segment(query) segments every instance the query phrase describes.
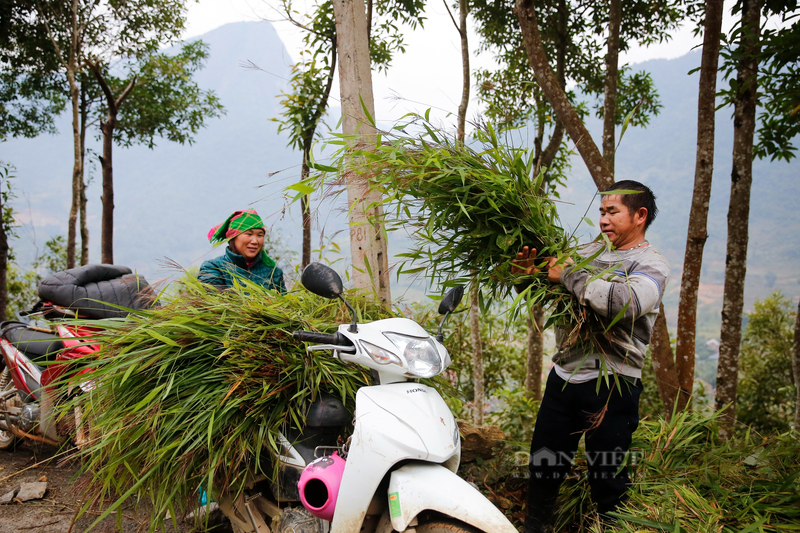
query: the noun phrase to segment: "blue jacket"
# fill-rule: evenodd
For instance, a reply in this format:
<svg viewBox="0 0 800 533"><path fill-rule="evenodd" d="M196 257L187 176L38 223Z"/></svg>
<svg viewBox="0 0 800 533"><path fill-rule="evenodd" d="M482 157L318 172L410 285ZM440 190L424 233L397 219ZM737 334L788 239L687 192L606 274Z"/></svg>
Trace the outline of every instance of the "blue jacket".
<svg viewBox="0 0 800 533"><path fill-rule="evenodd" d="M234 252L230 248L226 248L225 254L216 258L204 262L201 266L198 278L201 282L222 287L232 286L234 274L239 277L249 280L268 289L277 290L282 293L286 292L282 271L264 251L249 268L244 257Z"/></svg>

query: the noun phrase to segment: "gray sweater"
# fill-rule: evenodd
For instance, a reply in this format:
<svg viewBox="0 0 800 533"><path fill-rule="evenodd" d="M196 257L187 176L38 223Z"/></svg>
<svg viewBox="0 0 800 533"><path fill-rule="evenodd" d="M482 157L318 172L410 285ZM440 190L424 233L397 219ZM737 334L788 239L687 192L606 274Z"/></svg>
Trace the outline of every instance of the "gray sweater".
<svg viewBox="0 0 800 533"><path fill-rule="evenodd" d="M640 378L645 356L659 308L670 274L668 262L654 247L648 246L626 251L608 250L603 243L593 242L582 247L579 253L586 258L604 249L590 264L600 269L592 271L567 266L561 274L561 283L577 298L581 305L591 308L600 322L595 321L594 337L597 344L584 340L579 340L571 344L565 343L565 331L556 331L558 350L552 360L568 372L606 368L627 376ZM627 303L628 305L622 318L604 335L603 330L614 320ZM610 268L612 273L593 279L597 272Z"/></svg>

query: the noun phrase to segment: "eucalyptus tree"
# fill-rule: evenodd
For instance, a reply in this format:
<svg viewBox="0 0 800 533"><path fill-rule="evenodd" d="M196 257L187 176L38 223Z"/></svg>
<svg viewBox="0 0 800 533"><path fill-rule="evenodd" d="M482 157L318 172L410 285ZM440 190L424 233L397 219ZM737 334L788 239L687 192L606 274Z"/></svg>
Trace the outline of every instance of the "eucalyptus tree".
<svg viewBox="0 0 800 533"><path fill-rule="evenodd" d="M473 400L475 407L474 423L478 426L482 426L484 422L484 409L485 399L483 342L480 327L480 286L476 278L472 280L469 293L470 302L469 319L472 360ZM457 0L459 16L457 22L445 0L445 6L459 36L461 52L462 74L462 85L461 98L457 112L457 126L456 139L459 144L464 145L466 134L466 117L470 95L471 77L467 20L469 8L469 0Z"/></svg>
<svg viewBox="0 0 800 533"><path fill-rule="evenodd" d="M678 363L678 380L674 385L680 390L677 400L679 410L686 408L692 396L695 370L695 351L697 304L704 245L707 239L707 221L714 164L716 104L716 87L718 72L722 19L724 9L723 0L708 0L705 6L703 21L703 44L699 80L696 160L693 192L681 279L675 359ZM664 406L668 414L673 412L671 401Z"/></svg>
<svg viewBox="0 0 800 533"><path fill-rule="evenodd" d="M185 26L185 0L37 0L29 16L33 24L43 26L51 44L60 72L66 79L72 114L73 152L72 199L68 227L68 266L73 267L76 261L76 223L79 211L83 184L83 165L84 149L81 130L81 74L89 72L87 64L92 63L100 70L121 61L137 61L167 45L177 42Z"/></svg>
<svg viewBox="0 0 800 533"><path fill-rule="evenodd" d="M310 155L314 140L319 134L318 128L327 111L338 58L337 24L353 24L359 18L359 29L349 25L344 32L348 49L346 65L350 67L340 71L340 82L347 86L347 80L361 77L353 85L354 97L343 97L343 126L346 133L355 133L356 125L361 123L362 133L369 128L375 111L372 102L370 68L379 72L387 70L395 53L404 52L404 39L401 24L413 28L422 23L424 3L418 0L370 1L356 12L351 4L339 6L339 21L335 16L334 2L330 0L316 2L308 15L299 15L290 0L283 0L282 8L288 20L304 31L304 48L299 61L294 65L290 93L283 93L283 111L278 130L288 132L290 145L302 150L301 180L306 181L310 174ZM310 262L311 214L308 193L311 188L300 186L303 227L303 245L302 262L304 266ZM376 280L385 286L383 299L388 302L388 265L384 243L381 262L372 258L372 264L365 268L363 261L356 277L369 276L367 271L380 263L384 264ZM351 246L355 251L367 241L368 224L362 223L351 227ZM369 120L362 112L361 101L368 110ZM354 115L363 115L360 120L350 123ZM358 65L350 60L360 57ZM372 284L364 282L363 289ZM381 238L378 231L373 237ZM356 74L356 66L361 74Z"/></svg>
<svg viewBox="0 0 800 533"><path fill-rule="evenodd" d="M319 134L318 128L327 112L336 69L337 52L336 47L336 33L332 3L328 1L316 4L313 14L306 15L306 20L297 20L291 1L287 0L283 2L283 9L288 19L296 26L304 30L303 42L305 49L301 51L300 60L293 66L293 75L290 83L291 91L282 94L283 98L280 103L283 107L279 121L278 131L287 133L289 137L289 145L302 150L301 181L305 182L310 177L310 159L313 142ZM309 189L303 189L301 197L301 206L303 237L302 244L301 265L304 269L311 261L311 215Z"/></svg>
<svg viewBox="0 0 800 533"><path fill-rule="evenodd" d="M722 436L731 436L735 417L747 253L749 234L749 209L753 177L752 164L754 157L791 160L796 149L790 142L800 129L797 116L800 55L800 29L796 0L741 0L733 9L740 14L740 20L732 32L724 54L726 74L737 73L728 90L721 92L726 102L734 107L733 119L734 131L730 202L728 213L728 229L719 360L717 370L716 407L726 414L721 431ZM769 15L781 16L784 22L794 22L783 30L765 29ZM759 103L764 111L758 117ZM759 86L767 90L762 93Z"/></svg>
<svg viewBox="0 0 800 533"><path fill-rule="evenodd" d="M127 147L138 143L154 148L156 136L181 144L193 142L193 136L205 123L207 119L219 116L223 111L222 105L212 91L203 91L193 80L193 73L202 68L208 53L206 45L201 41L194 41L184 45L177 54L163 53L150 53L138 61L118 67L122 75L114 75L112 69L95 58L87 59L87 63L104 95L103 104L96 107L102 140L102 186L101 259L103 263L113 264L113 218L114 200L112 152L114 143Z"/></svg>
<svg viewBox="0 0 800 533"><path fill-rule="evenodd" d="M674 0L621 2L619 17L611 17L607 4L588 1L551 0L535 3L506 1L504 5L480 0L471 11L479 22L479 31L484 39L482 49L494 52L501 66L499 70L479 72L480 94L495 110L494 116L510 124L520 124L532 117L537 119L538 127L552 129L551 139L560 141L550 146L549 152L558 151L564 130L577 144L578 150L587 163L595 161L591 152L602 158L583 125L587 104L577 101L575 92L566 90L566 81L572 81L584 95L591 98L606 94L602 105L594 105L597 116L604 119L606 137L613 139L613 127L621 125L625 120L632 126L647 126L650 116L658 113L660 104L650 76L645 72L632 73L627 65L619 66L614 58L634 44L646 45L665 41L684 15L680 2ZM608 163L589 165L589 170L599 189L603 190L613 183L613 156ZM619 40L604 37L611 19L619 19ZM542 143L543 139L537 136L534 143ZM604 62L610 65L605 69L600 67ZM615 85L617 90L610 90L609 84Z"/></svg>
<svg viewBox="0 0 800 533"><path fill-rule="evenodd" d="M73 149L72 198L68 227L68 266L75 266L75 248L76 232L75 227L78 215L80 191L83 177L80 126L80 91L77 80L78 73L80 69L80 55L83 44L83 32L88 25L82 0L59 0L30 2L25 0L14 0L10 5L10 12L16 14L16 23L11 27L27 27L32 31L29 38L9 41L18 46L11 51L20 61L13 64L12 76L23 73L33 65L38 65L47 69L49 73L66 75L67 89L72 109ZM39 45L43 41L49 41L48 45ZM14 22L15 17L8 18Z"/></svg>

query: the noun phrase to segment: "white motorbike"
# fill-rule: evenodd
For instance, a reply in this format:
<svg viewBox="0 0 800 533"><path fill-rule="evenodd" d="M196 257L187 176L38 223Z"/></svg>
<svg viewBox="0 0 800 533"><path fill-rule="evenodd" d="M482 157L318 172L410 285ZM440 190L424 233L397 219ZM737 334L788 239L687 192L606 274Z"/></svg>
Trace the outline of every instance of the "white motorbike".
<svg viewBox="0 0 800 533"><path fill-rule="evenodd" d="M267 533L385 533L400 532L423 533L513 533L517 531L503 514L472 485L456 475L460 460L460 435L454 416L436 389L418 382L419 378L430 378L443 372L450 363L449 355L442 343L441 324L437 337L432 337L418 323L406 318L393 318L357 325L354 310L343 298L342 280L334 270L315 262L305 269L300 282L311 292L324 297L342 299L354 315L351 324L341 325L335 334L300 331L293 333L297 340L315 343L308 350L329 350L342 361L360 364L371 369L374 383L357 391L353 433L342 447L336 446L336 437L349 417L338 399L326 396L311 406L303 430L289 428L279 437L284 449L278 464L278 479L263 487L267 480L256 480L236 501L223 497L219 506L231 520L235 531ZM463 286L449 290L438 308L444 319L456 308L463 295ZM306 509L292 504L299 499Z"/></svg>

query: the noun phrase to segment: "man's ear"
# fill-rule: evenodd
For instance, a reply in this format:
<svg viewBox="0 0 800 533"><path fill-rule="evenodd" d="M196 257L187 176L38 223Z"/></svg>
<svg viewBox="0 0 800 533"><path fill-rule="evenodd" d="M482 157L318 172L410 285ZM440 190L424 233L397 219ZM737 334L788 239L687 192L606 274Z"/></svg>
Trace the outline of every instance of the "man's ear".
<svg viewBox="0 0 800 533"><path fill-rule="evenodd" d="M646 222L647 218L649 214L647 208L643 207L640 207L637 211L638 218L637 223L637 225L644 225Z"/></svg>

